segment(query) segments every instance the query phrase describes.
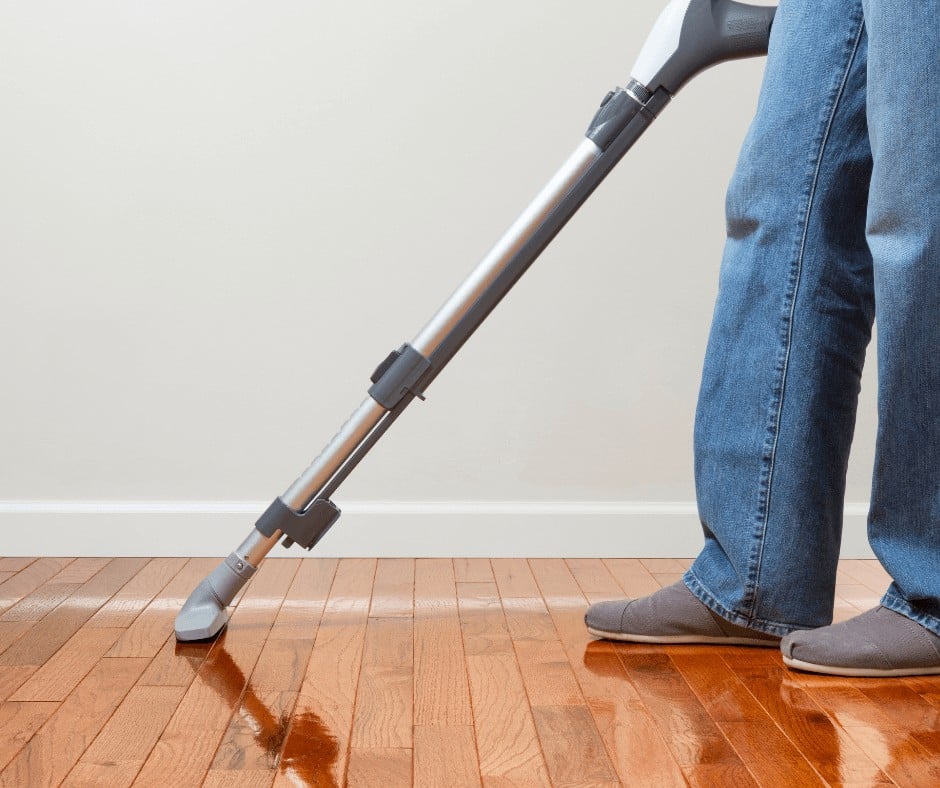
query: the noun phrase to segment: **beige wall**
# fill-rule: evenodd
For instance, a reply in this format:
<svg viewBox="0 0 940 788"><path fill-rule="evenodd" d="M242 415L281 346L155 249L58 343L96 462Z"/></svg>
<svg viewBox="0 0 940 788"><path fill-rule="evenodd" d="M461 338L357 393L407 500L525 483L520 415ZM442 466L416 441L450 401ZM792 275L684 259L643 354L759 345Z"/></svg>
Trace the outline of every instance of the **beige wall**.
<svg viewBox="0 0 940 788"><path fill-rule="evenodd" d="M6 3L0 10L0 247L3 281L0 291L0 497L8 502L0 527L36 531L22 501L266 501L285 489L361 399L373 366L402 341L410 339L579 141L598 101L627 71L662 2L464 2L120 2ZM687 88L430 390L428 402L411 409L342 489L344 501L479 502L618 502L630 508L654 500L687 507L693 499L690 428L723 241L723 194L755 102L763 61L747 61L712 69ZM866 501L875 415L868 383L847 498ZM159 543L132 517L141 552L198 550L181 518ZM698 544L693 514L687 514L682 546L691 554ZM600 553L613 518L592 535ZM637 532L636 551L653 550Z"/></svg>

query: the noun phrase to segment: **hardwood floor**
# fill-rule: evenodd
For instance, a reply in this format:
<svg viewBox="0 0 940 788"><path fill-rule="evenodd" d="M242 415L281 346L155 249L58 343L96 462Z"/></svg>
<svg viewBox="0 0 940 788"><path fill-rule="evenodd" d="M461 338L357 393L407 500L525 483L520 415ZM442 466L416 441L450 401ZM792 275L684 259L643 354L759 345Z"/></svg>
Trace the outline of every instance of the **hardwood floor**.
<svg viewBox="0 0 940 788"><path fill-rule="evenodd" d="M849 680L789 672L775 649L640 646L596 641L586 633L581 616L588 602L648 593L682 575L686 560L519 559L279 559L266 562L238 600L228 627L215 644L176 644L171 627L176 611L195 584L217 563L216 559L0 558L0 786L289 786L618 786L787 786L940 785L940 678ZM841 563L834 616L841 620L876 604L888 578L873 560Z"/></svg>

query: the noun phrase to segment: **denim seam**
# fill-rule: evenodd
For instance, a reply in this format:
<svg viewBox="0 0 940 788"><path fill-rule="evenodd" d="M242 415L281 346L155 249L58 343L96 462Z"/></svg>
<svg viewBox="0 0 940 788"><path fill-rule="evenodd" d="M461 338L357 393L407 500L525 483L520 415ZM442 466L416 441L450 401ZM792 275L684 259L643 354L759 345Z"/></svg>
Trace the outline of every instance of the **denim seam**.
<svg viewBox="0 0 940 788"><path fill-rule="evenodd" d="M770 504L780 424L783 409L795 311L815 193L829 137L864 30L864 17L860 16L854 39L847 40L846 64L841 78L832 95L832 103L818 142L818 150L810 181L805 192L805 202L801 216L802 230L796 256L792 265L784 303L790 302L780 331L783 335L782 354L775 370L777 378L771 403L772 420L768 426L759 484L758 515L760 519L750 562L743 606L747 608L746 627L761 620L755 617L759 598L759 585L770 512Z"/></svg>
<svg viewBox="0 0 940 788"><path fill-rule="evenodd" d="M882 597L881 603L883 606L912 620L927 629L935 635L940 636L940 618L916 610L909 602L898 596L889 592Z"/></svg>
<svg viewBox="0 0 940 788"><path fill-rule="evenodd" d="M730 623L768 634L783 636L795 630L816 628L814 625L781 622L742 615L725 607L717 598L701 581L690 568L683 577L683 581L691 593L711 611Z"/></svg>

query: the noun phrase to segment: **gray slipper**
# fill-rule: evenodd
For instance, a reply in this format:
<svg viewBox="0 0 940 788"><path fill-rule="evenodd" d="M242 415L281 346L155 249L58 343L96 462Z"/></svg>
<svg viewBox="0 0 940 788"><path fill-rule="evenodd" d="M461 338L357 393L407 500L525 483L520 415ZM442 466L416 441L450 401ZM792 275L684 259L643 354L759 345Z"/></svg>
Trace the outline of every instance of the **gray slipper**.
<svg viewBox="0 0 940 788"><path fill-rule="evenodd" d="M889 677L940 674L940 638L909 618L880 606L844 622L812 630L795 631L786 636L781 643L784 663L790 667L812 672L852 677Z"/></svg>
<svg viewBox="0 0 940 788"><path fill-rule="evenodd" d="M680 581L649 596L637 599L599 602L590 606L585 615L585 622L590 633L598 637L621 641L666 644L710 644L764 646L776 647L780 642L780 638L732 624L711 611L690 592L684 583Z"/></svg>

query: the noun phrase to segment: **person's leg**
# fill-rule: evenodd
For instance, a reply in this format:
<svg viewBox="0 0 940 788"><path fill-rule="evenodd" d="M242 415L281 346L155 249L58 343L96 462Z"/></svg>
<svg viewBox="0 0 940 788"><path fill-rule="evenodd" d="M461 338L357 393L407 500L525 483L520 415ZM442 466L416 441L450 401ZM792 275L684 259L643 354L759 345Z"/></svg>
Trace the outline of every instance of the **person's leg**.
<svg viewBox="0 0 940 788"><path fill-rule="evenodd" d="M695 458L697 498L707 544L682 583L644 600L599 603L590 607L585 621L594 634L621 639L709 642L761 641L754 631L775 635L830 622L839 544L846 463L853 430L861 370L873 318L871 259L864 236L865 206L871 165L865 116L865 43L860 0L782 0L772 29L770 49L756 117L747 135L727 199L728 233L696 417ZM702 604L738 628L729 629L703 610Z"/></svg>
<svg viewBox="0 0 940 788"><path fill-rule="evenodd" d="M874 551L894 580L882 604L940 635L940 32L940 0L900 3L889 0L863 0L870 43L868 114L874 163L868 211L867 233L874 260L878 345L878 432L869 525L869 539Z"/></svg>
<svg viewBox="0 0 940 788"><path fill-rule="evenodd" d="M840 546L846 469L853 432L862 367L874 316L872 263L864 232L871 163L865 112L866 40L860 0L782 0L774 24L766 76L756 118L748 135L728 195L728 237L721 269L718 296L705 361L695 425L695 467L698 504L706 545L685 578L686 586L709 608L733 623L776 635L831 622L836 568Z"/></svg>
<svg viewBox="0 0 940 788"><path fill-rule="evenodd" d="M874 551L894 580L879 607L841 624L791 635L781 643L785 662L792 667L845 675L883 676L940 673L940 35L940 0L899 3L888 0L863 0L869 41L868 122L874 162L868 208L867 235L873 258L878 331L879 420L868 534Z"/></svg>

